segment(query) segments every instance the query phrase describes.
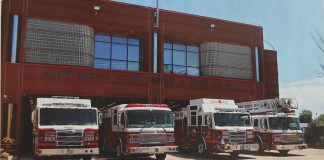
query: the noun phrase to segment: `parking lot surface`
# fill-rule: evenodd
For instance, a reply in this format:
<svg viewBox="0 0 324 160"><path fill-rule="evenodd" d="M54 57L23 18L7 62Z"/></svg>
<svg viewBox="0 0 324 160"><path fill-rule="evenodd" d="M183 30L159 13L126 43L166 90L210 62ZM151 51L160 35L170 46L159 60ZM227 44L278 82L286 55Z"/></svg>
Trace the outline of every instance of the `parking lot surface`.
<svg viewBox="0 0 324 160"><path fill-rule="evenodd" d="M267 151L262 155L258 155L255 153L243 153L239 155L238 159L244 159L251 160L255 159L262 160L283 160L281 159L288 160L324 160L324 149L304 149L306 150L302 150L290 151L287 156L280 156L278 152L276 151ZM207 155L203 157L199 157L189 151L186 152L167 155L166 160L210 160L214 159L221 160L231 159L231 157L227 154ZM96 160L112 160L115 159L111 156L99 156L94 158ZM153 160L155 159L154 155L149 157L136 158L139 160ZM33 160L33 158L31 157L22 157L18 159L21 160Z"/></svg>

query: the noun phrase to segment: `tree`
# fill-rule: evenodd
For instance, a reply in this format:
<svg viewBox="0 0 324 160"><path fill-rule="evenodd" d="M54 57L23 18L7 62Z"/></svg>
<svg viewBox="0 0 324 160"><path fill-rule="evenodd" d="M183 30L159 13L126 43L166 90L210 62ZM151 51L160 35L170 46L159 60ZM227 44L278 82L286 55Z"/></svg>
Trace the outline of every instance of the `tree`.
<svg viewBox="0 0 324 160"><path fill-rule="evenodd" d="M312 34L311 36L314 41L316 45L320 50L323 54L321 55L324 55L324 39L320 33L316 30L316 35L314 35ZM324 63L320 64L320 67L321 71L319 71L320 76L324 76Z"/></svg>
<svg viewBox="0 0 324 160"><path fill-rule="evenodd" d="M299 119L300 123L308 123L312 122L312 112L309 110L302 110L302 111L299 116Z"/></svg>
<svg viewBox="0 0 324 160"><path fill-rule="evenodd" d="M320 114L316 120L316 125L319 126L324 126L324 114Z"/></svg>

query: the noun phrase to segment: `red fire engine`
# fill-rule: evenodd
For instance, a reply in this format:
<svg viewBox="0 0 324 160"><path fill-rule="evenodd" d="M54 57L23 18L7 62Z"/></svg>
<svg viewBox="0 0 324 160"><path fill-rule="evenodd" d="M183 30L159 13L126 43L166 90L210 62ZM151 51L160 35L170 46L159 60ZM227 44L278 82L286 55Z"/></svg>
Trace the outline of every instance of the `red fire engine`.
<svg viewBox="0 0 324 160"><path fill-rule="evenodd" d="M205 153L229 153L233 157L238 157L240 151L258 151L257 144L254 144L254 133L253 128L250 123L250 114L244 110L238 108L235 104L234 100L210 99L203 98L199 99L191 100L189 105L181 111L175 112L175 117L176 143L180 149L191 148L197 151L198 155L203 155Z"/></svg>
<svg viewBox="0 0 324 160"><path fill-rule="evenodd" d="M132 156L155 155L156 158L160 160L164 160L167 153L177 152L179 147L175 146L174 131L174 121L173 114L166 104L123 104L107 109L103 110L103 123L100 128L100 132L101 148L103 152L110 151L114 151L116 154L116 159L124 159L129 158Z"/></svg>
<svg viewBox="0 0 324 160"><path fill-rule="evenodd" d="M269 99L254 101L238 103L239 108L246 109L252 116L252 122L256 135L255 139L259 146L259 153L263 153L265 149L266 150L278 150L281 155L286 155L290 150L299 149L305 149L308 147L304 142L302 130L301 130L298 116L296 116L293 109L297 109L298 105L296 100L289 98L277 98L275 99Z"/></svg>
<svg viewBox="0 0 324 160"><path fill-rule="evenodd" d="M75 156L90 160L93 155L98 155L99 153L98 139L99 137L98 133L100 121L100 117L101 113L98 112L97 108L92 108L90 99L79 99L76 97L61 97L57 96L50 98L37 98L36 106L32 112L33 136L34 152L36 159L46 159L50 157L66 157Z"/></svg>

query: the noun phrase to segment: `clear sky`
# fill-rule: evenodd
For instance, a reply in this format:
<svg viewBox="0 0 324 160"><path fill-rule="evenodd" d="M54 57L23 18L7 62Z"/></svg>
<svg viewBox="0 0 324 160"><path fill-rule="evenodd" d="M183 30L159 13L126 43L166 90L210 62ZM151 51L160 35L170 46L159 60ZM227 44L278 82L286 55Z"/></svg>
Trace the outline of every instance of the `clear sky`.
<svg viewBox="0 0 324 160"><path fill-rule="evenodd" d="M280 97L292 97L297 99L299 103L298 113L304 109L312 110L314 118L316 113L320 114L324 113L324 77L319 76L320 67L319 66L320 63L324 64L324 54L316 46L310 35L316 35L316 31L320 33L324 38L324 0L159 0L159 5L162 9L192 14L227 20L244 23L258 25L263 27L264 41L265 48L278 51L279 88L280 92ZM156 0L114 0L116 1L152 7L156 7Z"/></svg>

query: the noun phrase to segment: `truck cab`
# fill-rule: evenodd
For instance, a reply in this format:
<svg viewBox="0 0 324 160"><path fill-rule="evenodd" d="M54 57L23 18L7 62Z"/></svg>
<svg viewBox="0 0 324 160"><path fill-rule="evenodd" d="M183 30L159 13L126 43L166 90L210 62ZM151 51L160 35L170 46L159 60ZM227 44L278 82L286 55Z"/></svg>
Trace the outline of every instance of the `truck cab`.
<svg viewBox="0 0 324 160"><path fill-rule="evenodd" d="M180 111L175 112L176 119L175 128L178 132L176 134L176 144L183 149L190 148L195 150L200 155L207 153L230 153L230 156L237 157L241 151L254 151L258 150L257 146L254 142L254 132L250 120L250 114L244 110L238 108L233 100L217 99L211 99L203 98L201 99L190 100L190 105Z"/></svg>
<svg viewBox="0 0 324 160"><path fill-rule="evenodd" d="M103 110L103 123L100 129L101 133L102 152L113 151L116 153L116 159L124 159L138 156L153 155L160 160L165 160L167 152L168 153L178 152L178 148L175 144L174 131L174 121L173 114L166 104L124 104Z"/></svg>
<svg viewBox="0 0 324 160"><path fill-rule="evenodd" d="M36 159L46 159L52 157L81 157L84 159L91 159L92 156L99 154L98 138L99 138L98 132L100 121L100 114L97 109L91 107L91 101L88 99L79 99L76 97L56 97L58 96L50 98L37 98L36 106L32 112L33 136L33 140L34 154Z"/></svg>

